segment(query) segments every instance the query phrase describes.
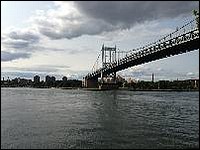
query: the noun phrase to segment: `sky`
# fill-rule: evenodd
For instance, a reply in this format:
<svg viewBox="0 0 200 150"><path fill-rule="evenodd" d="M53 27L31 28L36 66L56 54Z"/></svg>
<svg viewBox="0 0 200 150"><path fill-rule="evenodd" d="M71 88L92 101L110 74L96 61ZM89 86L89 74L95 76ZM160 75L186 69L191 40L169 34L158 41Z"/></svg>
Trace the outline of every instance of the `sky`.
<svg viewBox="0 0 200 150"><path fill-rule="evenodd" d="M195 17L191 14L193 9L199 9L199 1L118 1L54 1L1 1L1 78L13 78L17 77L33 79L34 74L40 75L42 80L47 75L54 75L57 79L61 79L63 75L71 79L82 79L84 75L91 72L93 66L101 49L102 45L114 47L116 45L117 49L125 51L131 50L155 41L175 30L177 26L182 26ZM191 52L166 58L148 63L129 68L117 73L126 78L133 78L137 80L151 80L151 74L155 73L155 80L169 80L182 79L199 78L199 49Z"/></svg>

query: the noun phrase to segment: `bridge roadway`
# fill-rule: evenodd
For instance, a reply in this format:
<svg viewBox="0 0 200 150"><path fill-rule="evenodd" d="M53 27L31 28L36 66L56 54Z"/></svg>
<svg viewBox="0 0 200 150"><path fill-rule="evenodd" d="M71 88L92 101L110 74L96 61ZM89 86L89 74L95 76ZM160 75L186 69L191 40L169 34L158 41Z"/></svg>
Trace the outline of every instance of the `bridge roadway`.
<svg viewBox="0 0 200 150"><path fill-rule="evenodd" d="M110 66L103 68L101 68L85 76L85 80L92 80L96 82L101 75L101 71L103 74L103 76L107 75L111 73L119 71L127 68L130 67L145 63L164 58L184 53L199 49L199 31L200 30L197 29L193 30L166 41L158 43L158 44L152 46L146 47L139 51L131 54L117 61L110 64Z"/></svg>

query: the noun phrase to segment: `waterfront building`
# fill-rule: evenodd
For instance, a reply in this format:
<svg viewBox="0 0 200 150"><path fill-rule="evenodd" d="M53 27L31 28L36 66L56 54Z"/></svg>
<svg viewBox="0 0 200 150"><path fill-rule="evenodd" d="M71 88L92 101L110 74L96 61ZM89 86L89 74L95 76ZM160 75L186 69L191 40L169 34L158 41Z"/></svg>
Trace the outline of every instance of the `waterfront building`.
<svg viewBox="0 0 200 150"><path fill-rule="evenodd" d="M152 82L154 82L154 73L152 73Z"/></svg>

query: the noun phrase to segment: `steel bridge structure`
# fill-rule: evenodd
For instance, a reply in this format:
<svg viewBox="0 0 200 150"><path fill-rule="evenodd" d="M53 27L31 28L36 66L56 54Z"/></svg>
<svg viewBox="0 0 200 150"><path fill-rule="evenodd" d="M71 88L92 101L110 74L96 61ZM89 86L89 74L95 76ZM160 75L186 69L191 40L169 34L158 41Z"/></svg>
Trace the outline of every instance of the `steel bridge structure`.
<svg viewBox="0 0 200 150"><path fill-rule="evenodd" d="M160 59L188 52L199 49L199 25L197 22L197 18L195 18L181 27L176 29L174 32L170 33L162 38L155 42L139 48L131 50L126 52L126 55L121 58L117 58L116 54L121 52L116 50L116 46L114 47L105 47L103 44L101 51L102 60L101 61L101 67L97 68L93 67L92 71L86 75L83 79L83 86L87 88L98 88L99 84L98 78L101 78L101 83L104 83L103 78L105 77L112 76L115 82L116 76L116 72L138 65L146 63ZM100 60L100 54L96 60Z"/></svg>

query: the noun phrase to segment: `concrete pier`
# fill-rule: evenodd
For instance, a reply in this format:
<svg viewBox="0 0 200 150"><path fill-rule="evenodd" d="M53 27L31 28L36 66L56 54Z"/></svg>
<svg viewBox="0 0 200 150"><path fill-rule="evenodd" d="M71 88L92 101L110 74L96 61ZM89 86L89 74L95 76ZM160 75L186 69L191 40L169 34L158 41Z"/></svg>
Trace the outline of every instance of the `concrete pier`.
<svg viewBox="0 0 200 150"><path fill-rule="evenodd" d="M90 79L84 79L83 83L83 87L88 88L98 88L98 78L92 78Z"/></svg>

